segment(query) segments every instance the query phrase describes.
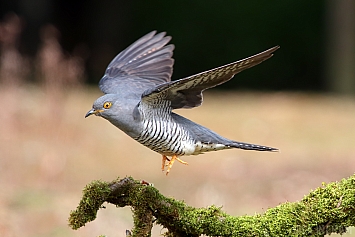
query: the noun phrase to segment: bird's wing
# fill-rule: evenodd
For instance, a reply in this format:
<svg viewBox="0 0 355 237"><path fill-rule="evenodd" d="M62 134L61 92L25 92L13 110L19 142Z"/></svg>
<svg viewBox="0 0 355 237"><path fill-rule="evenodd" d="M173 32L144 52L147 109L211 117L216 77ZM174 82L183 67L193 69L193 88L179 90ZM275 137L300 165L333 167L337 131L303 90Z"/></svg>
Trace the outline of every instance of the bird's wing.
<svg viewBox="0 0 355 237"><path fill-rule="evenodd" d="M210 70L185 78L178 80L164 83L153 88L147 89L142 95L141 101L148 104L161 103L160 101L169 101L171 109L198 107L202 102L202 92L206 89L219 85L231 79L236 74L244 70L252 67L268 59L273 56L273 52L277 50L280 46L276 46L265 51L255 55L229 64Z"/></svg>
<svg viewBox="0 0 355 237"><path fill-rule="evenodd" d="M139 39L120 53L111 61L106 70L105 74L99 83L100 89L106 94L132 93L140 96L147 89L166 82L169 82L172 74L174 60L172 58L174 45L165 45L171 40L171 36L165 36L165 32L157 34L153 31Z"/></svg>

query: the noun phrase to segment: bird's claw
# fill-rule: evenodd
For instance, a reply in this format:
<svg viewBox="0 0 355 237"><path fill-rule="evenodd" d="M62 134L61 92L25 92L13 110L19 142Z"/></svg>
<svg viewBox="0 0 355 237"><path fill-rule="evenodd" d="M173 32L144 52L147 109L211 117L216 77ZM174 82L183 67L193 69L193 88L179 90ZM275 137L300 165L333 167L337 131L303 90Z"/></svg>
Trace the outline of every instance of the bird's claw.
<svg viewBox="0 0 355 237"><path fill-rule="evenodd" d="M175 155L172 156L170 160L167 156L163 155L162 162L162 171L164 172L166 166L167 168L166 175L168 175L175 161L176 160L181 163L185 165L188 165L188 163L180 159ZM168 161L168 163L165 162Z"/></svg>

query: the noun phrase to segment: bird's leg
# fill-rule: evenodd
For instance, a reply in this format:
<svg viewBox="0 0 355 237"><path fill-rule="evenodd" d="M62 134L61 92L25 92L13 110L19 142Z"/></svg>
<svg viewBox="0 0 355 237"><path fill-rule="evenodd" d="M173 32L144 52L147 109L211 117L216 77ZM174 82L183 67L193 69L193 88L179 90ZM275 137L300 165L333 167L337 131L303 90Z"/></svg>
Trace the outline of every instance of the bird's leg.
<svg viewBox="0 0 355 237"><path fill-rule="evenodd" d="M176 160L181 163L187 165L188 165L188 163L178 158L177 155L173 155L167 165L168 168L167 169L166 175L168 175L175 161ZM165 159L169 160L168 158ZM165 161L164 162L165 164Z"/></svg>
<svg viewBox="0 0 355 237"><path fill-rule="evenodd" d="M166 157L168 156L162 155L162 171L164 171L165 167L166 160L170 161L171 160Z"/></svg>
<svg viewBox="0 0 355 237"><path fill-rule="evenodd" d="M168 175L177 157L176 155L173 155L167 165L168 169L167 167L166 175Z"/></svg>
<svg viewBox="0 0 355 237"><path fill-rule="evenodd" d="M176 156L176 160L181 163L185 165L189 165L187 164L189 163L182 160L177 157Z"/></svg>

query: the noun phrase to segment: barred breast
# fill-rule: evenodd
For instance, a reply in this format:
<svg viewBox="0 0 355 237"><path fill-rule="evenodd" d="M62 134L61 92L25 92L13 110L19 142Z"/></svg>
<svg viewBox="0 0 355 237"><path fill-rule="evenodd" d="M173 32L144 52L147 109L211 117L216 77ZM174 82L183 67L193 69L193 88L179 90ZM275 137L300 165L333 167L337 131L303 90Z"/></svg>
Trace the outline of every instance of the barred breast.
<svg viewBox="0 0 355 237"><path fill-rule="evenodd" d="M195 153L195 141L190 137L188 132L176 122L170 118L163 118L154 116L154 117L143 121L143 132L137 137L133 139L137 140L140 143L154 151L167 156L178 155L178 156L185 155L189 155Z"/></svg>
<svg viewBox="0 0 355 237"><path fill-rule="evenodd" d="M159 101L159 103L153 103L149 104L143 103L139 103L138 109L143 125L142 132L136 137L132 137L138 142L154 151L166 156L179 155L177 156L188 155L197 155L206 152L232 148L221 143L217 143L203 142L199 140L195 140L196 136L192 136L186 127L177 122L171 115L171 110L170 101Z"/></svg>

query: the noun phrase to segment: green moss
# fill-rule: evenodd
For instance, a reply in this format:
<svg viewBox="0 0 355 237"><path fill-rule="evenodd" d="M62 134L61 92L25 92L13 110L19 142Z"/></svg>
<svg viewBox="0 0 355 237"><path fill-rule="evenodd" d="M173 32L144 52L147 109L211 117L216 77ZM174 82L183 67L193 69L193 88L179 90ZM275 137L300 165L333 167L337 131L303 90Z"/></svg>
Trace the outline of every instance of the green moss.
<svg viewBox="0 0 355 237"><path fill-rule="evenodd" d="M92 221L96 218L97 212L110 194L111 190L108 183L101 181L94 181L86 186L83 191L83 196L80 202L78 207L75 211L71 211L69 219L69 226L73 229L77 229L83 226L88 222Z"/></svg>
<svg viewBox="0 0 355 237"><path fill-rule="evenodd" d="M69 219L70 227L76 229L95 219L97 212L105 200L118 206L131 206L134 218L134 227L131 236L150 236L153 217L157 219L156 223L162 225L169 230L165 236L199 236L203 234L210 236L321 236L332 233L345 233L346 227L355 225L355 176L337 182L324 184L303 198L300 202L290 203L284 203L274 208L270 208L263 214L257 214L253 216L246 216L234 217L226 214L219 207L213 206L205 208L196 208L187 206L184 202L162 196L156 188L142 184L132 178L127 178L107 183L100 181L94 181L84 189L84 195L76 211L72 212Z"/></svg>

